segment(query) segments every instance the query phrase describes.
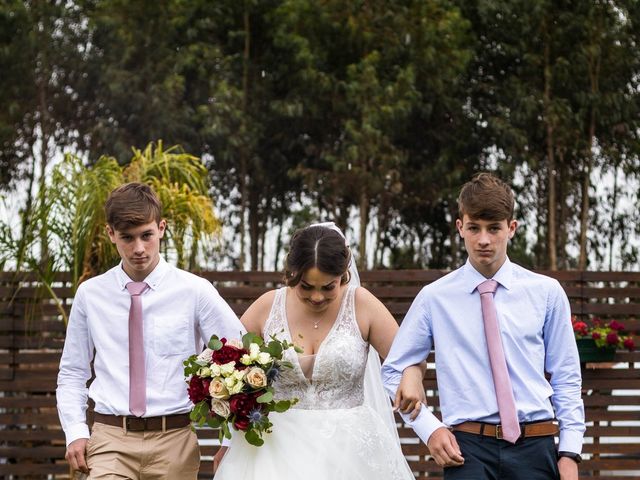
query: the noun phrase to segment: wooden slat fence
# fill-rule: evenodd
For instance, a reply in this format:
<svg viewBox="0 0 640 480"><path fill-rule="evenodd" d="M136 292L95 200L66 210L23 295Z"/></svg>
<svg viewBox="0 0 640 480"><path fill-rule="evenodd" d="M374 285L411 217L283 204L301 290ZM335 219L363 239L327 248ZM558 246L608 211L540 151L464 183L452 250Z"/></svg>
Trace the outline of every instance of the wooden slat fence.
<svg viewBox="0 0 640 480"><path fill-rule="evenodd" d="M17 277L11 272L0 273L0 479L69 479L69 470L64 458L64 436L59 425L55 404L56 376L65 330L58 306L33 275ZM583 391L588 423L584 461L581 465L581 478L606 478L610 480L627 480L640 477L640 352L618 351L612 364L583 364ZM624 323L628 331L640 333L640 272L542 272L558 279L569 296L573 313L583 318L618 319ZM432 270L381 271L361 272L362 283L384 302L399 322L421 287L447 272ZM211 281L239 316L262 293L281 284L281 275L273 272L201 272L200 275ZM404 451L418 479L442 477L442 470L430 459L426 446L418 442L413 432L399 421L399 429ZM203 428L198 431L202 444L201 478L210 478L216 432ZM60 274L53 290L68 314L73 296L69 275ZM438 411L436 374L431 365L425 376L429 404Z"/></svg>

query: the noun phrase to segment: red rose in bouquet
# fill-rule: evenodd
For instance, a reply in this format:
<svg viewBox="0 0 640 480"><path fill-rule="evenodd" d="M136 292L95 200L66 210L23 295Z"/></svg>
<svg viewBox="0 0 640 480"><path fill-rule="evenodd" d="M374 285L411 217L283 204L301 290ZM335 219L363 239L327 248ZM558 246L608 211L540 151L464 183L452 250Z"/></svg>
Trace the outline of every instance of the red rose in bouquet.
<svg viewBox="0 0 640 480"><path fill-rule="evenodd" d="M206 378L202 378L197 376L193 376L189 381L188 392L189 397L192 403L196 404L206 399L209 395L209 387L211 380Z"/></svg>
<svg viewBox="0 0 640 480"><path fill-rule="evenodd" d="M232 397L229 402L231 412L244 417L248 417L251 412L256 409L257 405L257 396L254 394L240 393Z"/></svg>
<svg viewBox="0 0 640 480"><path fill-rule="evenodd" d="M236 429L242 431L247 431L250 425L250 421L248 417L239 417L237 416L233 424Z"/></svg>
<svg viewBox="0 0 640 480"><path fill-rule="evenodd" d="M236 362L236 368L243 369L247 367L239 362L243 355L248 354L248 351L243 348L239 348L229 344L225 338L219 339L222 344L221 348L213 351L211 358L212 362L221 365L231 362Z"/></svg>

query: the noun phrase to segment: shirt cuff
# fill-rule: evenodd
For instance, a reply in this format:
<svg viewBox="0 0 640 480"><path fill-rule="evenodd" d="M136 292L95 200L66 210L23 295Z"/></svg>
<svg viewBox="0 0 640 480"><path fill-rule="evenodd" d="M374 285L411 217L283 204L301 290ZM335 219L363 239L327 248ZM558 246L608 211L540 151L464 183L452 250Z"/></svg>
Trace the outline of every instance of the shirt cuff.
<svg viewBox="0 0 640 480"><path fill-rule="evenodd" d="M581 454L582 450L583 438L583 433L578 431L572 430L561 430L559 437L558 451L565 451L574 453Z"/></svg>
<svg viewBox="0 0 640 480"><path fill-rule="evenodd" d="M67 446L74 441L78 439L84 438L88 439L90 436L88 425L85 423L79 423L67 427L65 431L66 443Z"/></svg>
<svg viewBox="0 0 640 480"><path fill-rule="evenodd" d="M427 444L429 439L433 432L439 428L447 426L437 419L429 409L428 407L423 406L418 415L414 420L410 420L410 414L401 414L402 417L407 425L411 427L422 441Z"/></svg>

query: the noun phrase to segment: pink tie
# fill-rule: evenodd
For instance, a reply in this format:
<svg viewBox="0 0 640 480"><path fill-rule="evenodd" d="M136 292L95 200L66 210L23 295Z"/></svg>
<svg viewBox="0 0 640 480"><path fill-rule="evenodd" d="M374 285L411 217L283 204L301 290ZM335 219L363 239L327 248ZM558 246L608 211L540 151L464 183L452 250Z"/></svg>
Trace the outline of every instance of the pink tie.
<svg viewBox="0 0 640 480"><path fill-rule="evenodd" d="M495 280L487 280L476 287L480 294L485 333L499 412L503 438L514 444L520 436L520 429L512 387L507 368L493 295L497 288L498 284Z"/></svg>
<svg viewBox="0 0 640 480"><path fill-rule="evenodd" d="M142 308L141 295L149 286L144 282L129 282L126 287L131 296L131 302L129 314L129 410L134 416L141 417L146 411L146 384L145 361L143 334Z"/></svg>

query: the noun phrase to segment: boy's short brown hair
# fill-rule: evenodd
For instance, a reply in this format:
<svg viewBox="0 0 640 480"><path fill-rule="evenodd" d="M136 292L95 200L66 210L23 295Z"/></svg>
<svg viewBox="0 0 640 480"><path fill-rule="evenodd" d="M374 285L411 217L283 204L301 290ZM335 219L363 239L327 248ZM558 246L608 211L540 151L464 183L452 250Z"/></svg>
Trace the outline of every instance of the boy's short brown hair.
<svg viewBox="0 0 640 480"><path fill-rule="evenodd" d="M160 201L152 188L145 184L133 182L122 185L111 192L105 204L105 210L107 222L112 229L121 231L134 227L147 224L153 221L159 224L161 220L162 210L162 206Z"/></svg>
<svg viewBox="0 0 640 480"><path fill-rule="evenodd" d="M464 214L468 215L472 219L493 221L512 220L514 213L514 195L510 186L494 175L487 173L478 173L471 180L463 185L457 200L458 204L459 218L463 220Z"/></svg>

